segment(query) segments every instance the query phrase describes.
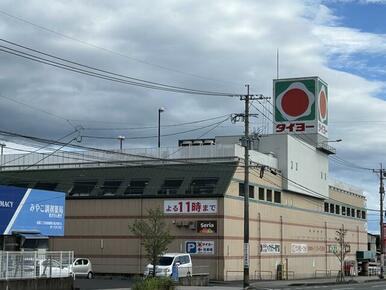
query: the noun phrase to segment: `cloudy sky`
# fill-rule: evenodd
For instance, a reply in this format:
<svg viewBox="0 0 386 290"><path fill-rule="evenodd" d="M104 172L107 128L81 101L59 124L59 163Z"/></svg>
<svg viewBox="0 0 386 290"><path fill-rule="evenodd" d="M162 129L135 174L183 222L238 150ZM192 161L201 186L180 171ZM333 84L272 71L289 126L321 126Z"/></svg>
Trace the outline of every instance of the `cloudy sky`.
<svg viewBox="0 0 386 290"><path fill-rule="evenodd" d="M203 123L163 128L163 134L171 134L192 129L197 131L163 138L163 145L174 146L177 139L241 133L241 124L235 125L219 116L242 111L244 105L236 98L182 94L143 88L96 78L52 67L4 52L4 46L20 50L8 41L79 63L127 76L182 87L220 92L245 93L245 84L250 84L252 93L261 93L267 96L272 96L272 79L276 77L276 50L280 52L280 77L319 76L329 84L329 139L341 138L344 142L336 143L339 158L331 161L331 176L364 189L368 197L368 207L377 208L377 175L359 167L378 168L380 161L386 163L384 151L386 136L386 106L385 99L386 27L382 21L386 12L386 1L251 1L192 1L171 0L155 1L34 1L2 0L0 8L0 130L48 138L60 138L82 125L82 135L112 138L122 135L126 136L124 147L156 146L156 138L128 139L134 137L148 137L158 134L155 128L136 129L136 127L156 127L158 107L166 107L161 119L164 125L220 117ZM118 140L83 138L83 145L101 145L118 148ZM252 129L265 132L268 121L261 118L253 121ZM370 216L369 229L376 229L375 217Z"/></svg>

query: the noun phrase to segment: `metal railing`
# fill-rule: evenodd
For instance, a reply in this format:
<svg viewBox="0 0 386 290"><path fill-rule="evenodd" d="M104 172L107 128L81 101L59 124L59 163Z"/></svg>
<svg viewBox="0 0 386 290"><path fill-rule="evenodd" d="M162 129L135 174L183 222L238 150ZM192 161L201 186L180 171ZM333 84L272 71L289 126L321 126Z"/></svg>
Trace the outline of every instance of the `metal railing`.
<svg viewBox="0 0 386 290"><path fill-rule="evenodd" d="M0 251L0 280L21 279L32 279L45 277L50 278L68 277L71 276L71 266L73 261L74 255L73 251L46 252L29 251L21 252L10 252Z"/></svg>
<svg viewBox="0 0 386 290"><path fill-rule="evenodd" d="M242 279L244 271L240 270L226 270L225 280L227 281L230 277L229 274L232 273L237 275L235 275L231 275L232 279ZM238 275L236 274L240 274Z"/></svg>
<svg viewBox="0 0 386 290"><path fill-rule="evenodd" d="M103 151L82 151L78 150L57 152L53 155L52 152L42 153L20 154L4 154L1 166L1 170L6 171L13 171L29 169L76 168L103 167L111 167L124 165L157 164L160 162L173 164L180 160L193 160L197 159L197 163L205 161L216 162L237 158L243 158L243 147L236 144L220 144L218 145L212 145L177 147L128 149L120 151L107 150ZM251 150L251 161L277 168L277 159L271 156L255 151Z"/></svg>
<svg viewBox="0 0 386 290"><path fill-rule="evenodd" d="M314 275L315 278L329 278L334 277L339 274L339 270L315 270Z"/></svg>
<svg viewBox="0 0 386 290"><path fill-rule="evenodd" d="M254 273L254 279L257 280L271 280L273 279L273 275L272 271L260 271L256 270Z"/></svg>

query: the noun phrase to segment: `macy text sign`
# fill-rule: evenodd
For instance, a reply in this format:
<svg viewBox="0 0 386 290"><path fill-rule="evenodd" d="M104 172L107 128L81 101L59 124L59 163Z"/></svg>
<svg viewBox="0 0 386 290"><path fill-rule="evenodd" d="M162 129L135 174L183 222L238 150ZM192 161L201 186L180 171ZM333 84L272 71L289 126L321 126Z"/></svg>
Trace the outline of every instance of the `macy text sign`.
<svg viewBox="0 0 386 290"><path fill-rule="evenodd" d="M177 213L188 214L200 214L217 213L217 200L164 200L164 213L167 214Z"/></svg>
<svg viewBox="0 0 386 290"><path fill-rule="evenodd" d="M14 231L36 231L48 236L64 236L64 228L65 192L48 191L44 190L22 188L10 186L0 186L0 234L9 235Z"/></svg>

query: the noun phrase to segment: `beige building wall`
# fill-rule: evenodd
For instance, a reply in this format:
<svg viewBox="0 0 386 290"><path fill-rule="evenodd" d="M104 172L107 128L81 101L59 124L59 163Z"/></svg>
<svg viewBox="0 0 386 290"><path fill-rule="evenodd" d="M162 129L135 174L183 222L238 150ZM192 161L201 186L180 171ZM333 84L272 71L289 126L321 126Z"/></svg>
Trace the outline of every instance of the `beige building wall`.
<svg viewBox="0 0 386 290"><path fill-rule="evenodd" d="M327 271L331 271L332 275L336 274L340 267L338 260L334 254L329 252L329 246L335 244L336 230L342 227L347 230L346 241L350 243L351 251L347 256L346 260L355 260L356 250L367 250L367 239L366 220L333 214L324 212L324 200L288 192L281 192L281 203L270 202L260 200L258 195L259 187L266 190L279 191L281 182L279 177L270 173L265 173L263 179L257 176L251 176L251 184L255 186L255 197L250 199L250 274L253 279L266 278L276 278L276 272L278 264L283 264L288 273L289 278L311 277L324 275ZM224 245L225 249L224 256L224 279L228 280L237 279L242 279L243 261L243 198L239 196L239 184L242 180L243 173L238 173L232 181L224 201ZM330 197L356 208L365 209L365 198L360 195L332 188ZM260 245L279 245L280 251L276 253L265 253L260 251Z"/></svg>
<svg viewBox="0 0 386 290"><path fill-rule="evenodd" d="M321 276L327 271L337 271L339 267L338 261L334 254L328 252L329 245L335 244L335 233L338 228L343 227L348 230L346 238L351 245L351 251L346 259L355 260L355 251L367 249L367 234L365 226L365 220L332 214L324 212L324 200L288 192L281 192L281 176L266 171L262 179L256 170L249 178L254 188L254 198L250 198L250 279L276 279L277 264L284 264L290 278ZM195 199L182 197L176 198L83 199L71 199L66 201L65 236L51 239L51 250L75 250L75 257L87 257L91 259L96 272L141 274L148 261L139 239L130 232L129 226L136 219L145 218L147 209L158 207L163 208L165 199ZM243 170L239 167L224 197L197 197L197 199L217 200L217 213L209 214L166 214L165 219L171 233L175 238L169 247L169 252L185 252L185 241L214 241L214 254L192 255L195 272L209 272L211 278L228 280L241 279L243 268L243 197L239 195L239 184L243 179ZM335 199L362 209L365 205L365 198L334 189L330 195ZM197 220L212 220L217 222L217 232L208 234L198 233L194 226ZM267 190L277 191L281 193L281 203L270 202L266 200ZM261 245L279 245L279 252L261 252ZM259 200L258 188L264 188L265 200Z"/></svg>
<svg viewBox="0 0 386 290"><path fill-rule="evenodd" d="M51 250L74 250L76 257L86 257L91 258L95 272L104 273L123 273L138 274L143 273L144 268L148 261L139 239L130 232L129 227L135 220L146 217L146 209L159 207L163 209L164 199L102 199L66 200L65 236L51 239ZM218 210L216 214L198 214L194 215L180 214L165 215L166 224L174 238L168 249L169 252L185 252L185 241L214 241L215 246L213 254L203 255L192 255L195 272L209 272L212 278L221 277L220 269L224 269L222 257L224 250L222 245L223 237L223 198L203 198L206 199L217 200ZM213 220L217 222L217 233L209 234L197 233L194 225L197 220Z"/></svg>

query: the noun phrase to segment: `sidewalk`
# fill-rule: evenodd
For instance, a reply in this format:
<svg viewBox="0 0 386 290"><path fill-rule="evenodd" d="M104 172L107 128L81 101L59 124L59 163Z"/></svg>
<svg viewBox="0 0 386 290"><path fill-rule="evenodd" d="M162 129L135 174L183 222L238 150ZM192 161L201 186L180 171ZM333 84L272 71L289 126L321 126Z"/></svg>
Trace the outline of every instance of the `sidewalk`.
<svg viewBox="0 0 386 290"><path fill-rule="evenodd" d="M310 286L325 285L329 285L338 284L335 277L333 278L311 278L307 279L285 280L261 281L256 281L251 283L251 285L260 288L271 287L300 286ZM379 276L359 276L354 278L345 277L347 283L364 283L374 281L379 281Z"/></svg>
<svg viewBox="0 0 386 290"><path fill-rule="evenodd" d="M257 281L251 282L251 286L257 289L267 289L279 287L293 287L294 289L299 286L307 286L330 285L339 284L336 282L336 278L310 278L308 279L284 280L271 280ZM180 286L176 287L176 290L236 290L243 290L242 281L235 281L233 282L218 282L218 284L213 284L210 286ZM352 283L365 283L375 281L379 281L378 276L361 276L351 279L346 277L347 284ZM130 288L116 288L114 289L104 289L107 290L130 290Z"/></svg>

